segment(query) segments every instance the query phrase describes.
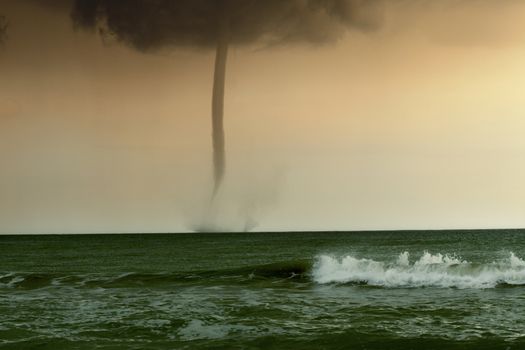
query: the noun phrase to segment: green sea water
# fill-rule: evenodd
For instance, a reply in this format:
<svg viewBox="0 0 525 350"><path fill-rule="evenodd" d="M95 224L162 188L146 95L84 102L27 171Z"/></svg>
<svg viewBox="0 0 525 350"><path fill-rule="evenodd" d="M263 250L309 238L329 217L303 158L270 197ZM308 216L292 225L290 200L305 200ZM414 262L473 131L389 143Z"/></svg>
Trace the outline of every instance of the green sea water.
<svg viewBox="0 0 525 350"><path fill-rule="evenodd" d="M220 233L105 235L0 235L0 349L359 349L525 349L525 230L494 230L490 231L262 233Z"/></svg>

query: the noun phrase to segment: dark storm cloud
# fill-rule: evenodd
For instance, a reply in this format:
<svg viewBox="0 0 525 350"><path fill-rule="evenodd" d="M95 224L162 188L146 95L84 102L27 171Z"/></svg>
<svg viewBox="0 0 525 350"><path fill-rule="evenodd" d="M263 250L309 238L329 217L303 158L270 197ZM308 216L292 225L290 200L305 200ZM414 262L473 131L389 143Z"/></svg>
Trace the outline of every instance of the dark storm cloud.
<svg viewBox="0 0 525 350"><path fill-rule="evenodd" d="M3 45L4 41L5 41L7 29L8 25L5 16L4 16L0 14L0 45Z"/></svg>
<svg viewBox="0 0 525 350"><path fill-rule="evenodd" d="M39 5L44 8L47 8L51 10L66 11L70 11L72 4L72 0L26 0L33 3L34 4Z"/></svg>
<svg viewBox="0 0 525 350"><path fill-rule="evenodd" d="M340 37L350 27L368 29L374 25L377 20L371 14L378 1L374 0L195 0L129 0L125 1L105 0L76 0L73 11L73 18L78 25L85 27L94 27L99 23L104 23L108 31L122 41L142 51L154 50L165 46L215 47L220 35L227 35L229 44L236 45L251 44L258 41L274 43L306 42L313 43L332 42Z"/></svg>

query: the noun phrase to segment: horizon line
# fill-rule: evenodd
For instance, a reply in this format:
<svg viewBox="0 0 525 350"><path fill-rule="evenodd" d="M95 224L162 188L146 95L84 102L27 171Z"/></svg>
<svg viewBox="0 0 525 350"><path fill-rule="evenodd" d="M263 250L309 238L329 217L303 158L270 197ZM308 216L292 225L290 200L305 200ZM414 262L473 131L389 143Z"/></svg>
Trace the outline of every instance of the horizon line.
<svg viewBox="0 0 525 350"><path fill-rule="evenodd" d="M455 231L459 232L472 231L478 232L489 231L521 231L525 230L525 227L519 227L517 228L448 228L426 229L383 229L361 230L286 230L280 231L276 230L260 231L171 231L149 232L80 232L76 233L66 232L61 232L25 233L0 233L0 236L12 236L55 235L136 235L157 235L180 234L246 234L267 233L271 234L276 233L291 233L295 234L302 233L389 233L412 232L434 232Z"/></svg>

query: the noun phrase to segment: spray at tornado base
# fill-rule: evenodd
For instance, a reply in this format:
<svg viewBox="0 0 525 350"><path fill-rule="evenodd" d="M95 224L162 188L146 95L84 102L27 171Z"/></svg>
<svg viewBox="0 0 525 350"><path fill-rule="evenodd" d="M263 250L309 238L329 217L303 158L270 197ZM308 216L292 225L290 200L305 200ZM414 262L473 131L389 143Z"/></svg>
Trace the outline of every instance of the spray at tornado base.
<svg viewBox="0 0 525 350"><path fill-rule="evenodd" d="M323 44L333 42L340 38L345 31L351 28L363 30L372 29L376 23L374 9L379 0L175 0L76 0L73 5L72 18L78 27L88 29L98 29L102 33L111 35L121 42L142 52L154 52L160 49L185 47L216 50L212 103L212 133L214 180L213 198L219 190L225 173L226 158L223 113L227 55L229 46L244 46L258 44L264 47L286 44Z"/></svg>

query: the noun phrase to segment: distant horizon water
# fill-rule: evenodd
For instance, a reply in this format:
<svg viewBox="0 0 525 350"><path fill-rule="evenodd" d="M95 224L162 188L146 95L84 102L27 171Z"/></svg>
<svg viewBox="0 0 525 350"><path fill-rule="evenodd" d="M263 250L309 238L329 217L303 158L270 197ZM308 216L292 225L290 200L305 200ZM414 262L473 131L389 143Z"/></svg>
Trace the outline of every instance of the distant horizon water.
<svg viewBox="0 0 525 350"><path fill-rule="evenodd" d="M168 234L220 234L265 233L350 233L393 233L416 232L474 232L497 231L525 231L525 227L493 227L488 228L454 228L402 229L352 229L348 230L344 229L320 230L297 229L285 230L234 230L216 231L212 230L208 231L193 230L183 231L113 231L87 232L69 232L63 231L51 232L0 232L0 235L77 235L126 235L157 234L161 235Z"/></svg>

